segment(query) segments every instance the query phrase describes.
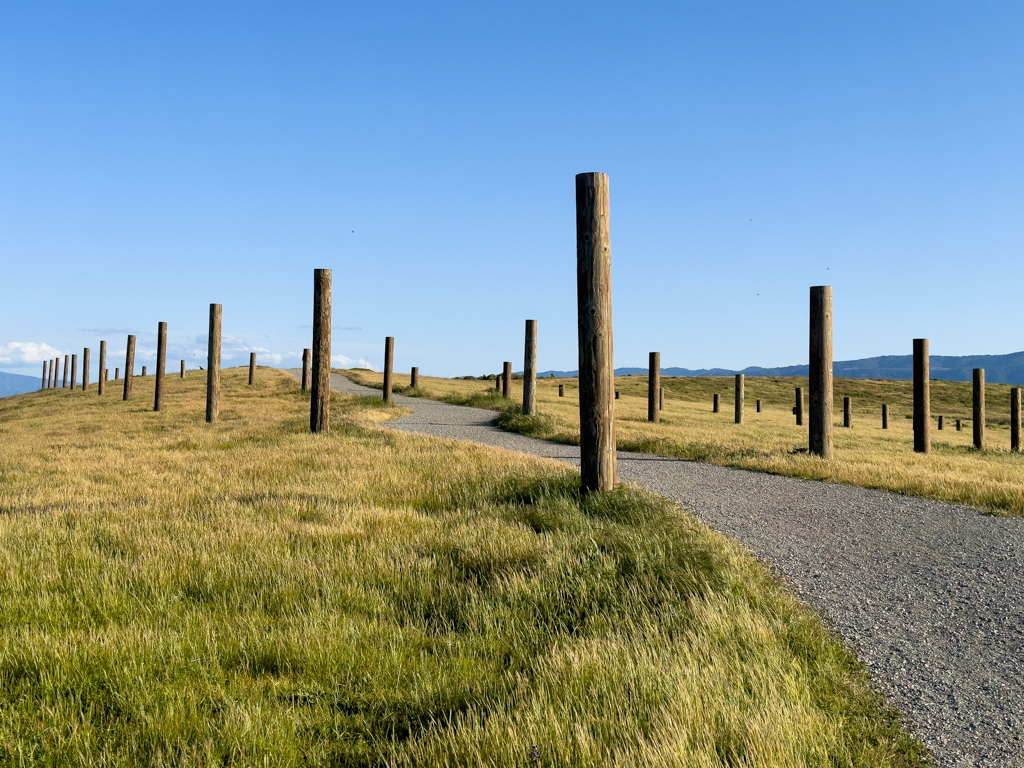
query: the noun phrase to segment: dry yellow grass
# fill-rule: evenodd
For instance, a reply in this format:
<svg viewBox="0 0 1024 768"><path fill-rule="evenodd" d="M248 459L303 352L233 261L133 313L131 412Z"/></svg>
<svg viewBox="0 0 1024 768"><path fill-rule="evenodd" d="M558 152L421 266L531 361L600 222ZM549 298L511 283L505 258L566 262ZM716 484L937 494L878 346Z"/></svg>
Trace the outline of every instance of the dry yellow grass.
<svg viewBox="0 0 1024 768"><path fill-rule="evenodd" d="M1009 386L987 386L987 449L982 453L972 448L970 383L932 382L932 414L946 416L946 427L940 432L933 418L931 454L913 453L911 381L835 380L835 460L826 462L806 454L807 427L797 427L791 412L794 386L806 385L806 379L751 378L746 380L744 424L733 424L733 380L720 378L663 378L667 401L659 425L647 422L647 377L631 376L615 380L622 397L616 403L618 448L804 478L825 480L968 504L982 510L1015 515L1024 515L1024 455L1009 452ZM538 421L505 419L506 426L560 442L579 443L578 388L576 379L543 379L538 382ZM420 375L420 388L425 396L457 400L493 391L494 382L429 378ZM853 429L842 428L842 397L854 397ZM365 384L380 384L380 374L360 370L349 375ZM890 405L890 429L881 430L880 403ZM511 402L521 403L522 381L514 380ZM714 415L711 406L713 391L721 394L721 412ZM954 419L964 420L964 431L955 431ZM396 384L408 385L408 376L396 375ZM755 400L763 399L763 413L755 413ZM566 398L557 397L558 383L566 387Z"/></svg>
<svg viewBox="0 0 1024 768"><path fill-rule="evenodd" d="M169 379L164 412L151 412L152 379L139 380L132 403L112 393L49 391L0 400L0 762L9 765L523 766L531 744L539 744L543 766L906 766L919 764L923 749L900 729L896 715L870 689L862 667L749 556L663 500L629 489L580 499L569 468L493 449L394 432L373 425L394 413L375 399L334 398L330 435L307 434L308 401L282 372L262 369L253 388L238 369L225 371L221 422L203 424L203 373Z"/></svg>

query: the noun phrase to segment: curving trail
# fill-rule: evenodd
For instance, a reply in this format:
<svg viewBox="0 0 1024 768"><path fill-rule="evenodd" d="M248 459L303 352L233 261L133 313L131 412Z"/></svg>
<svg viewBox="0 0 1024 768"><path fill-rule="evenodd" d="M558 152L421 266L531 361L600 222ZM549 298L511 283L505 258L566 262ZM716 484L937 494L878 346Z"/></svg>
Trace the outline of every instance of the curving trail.
<svg viewBox="0 0 1024 768"><path fill-rule="evenodd" d="M913 729L943 766L1024 767L1024 519L988 516L966 507L855 487L800 480L647 455L619 452L619 478L668 497L711 526L737 540L770 565L853 647L869 668L881 691L908 716ZM396 429L470 441L578 464L578 448L507 433L492 425L494 412L398 396L396 401L415 412L386 425ZM380 394L333 373L331 389L350 394Z"/></svg>

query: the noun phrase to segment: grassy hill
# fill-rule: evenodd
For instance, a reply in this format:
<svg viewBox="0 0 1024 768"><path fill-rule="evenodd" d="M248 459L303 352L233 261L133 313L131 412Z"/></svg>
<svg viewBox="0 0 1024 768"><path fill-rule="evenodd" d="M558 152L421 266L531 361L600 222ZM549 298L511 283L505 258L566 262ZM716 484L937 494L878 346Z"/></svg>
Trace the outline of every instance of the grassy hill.
<svg viewBox="0 0 1024 768"><path fill-rule="evenodd" d="M630 489L580 500L573 471L561 465L478 446L394 432L374 425L400 412L374 399L334 397L330 435L308 435L308 401L286 373L260 368L257 386L245 386L245 370L225 371L220 423L203 423L205 372L169 379L164 412L151 412L153 377L136 379L136 398L125 404L115 386L106 395L52 390L0 400L0 762L11 765L678 766L906 766L920 764L923 749L901 729L897 715L871 690L861 665L782 586L741 549L661 499Z"/></svg>
<svg viewBox="0 0 1024 768"><path fill-rule="evenodd" d="M834 378L834 426L835 460L826 462L807 454L807 425L797 427L792 412L795 386L803 386L807 408L807 378L752 377L745 382L745 423L733 424L734 384L733 377L663 377L666 401L659 425L647 422L647 376L626 376L615 379L621 398L615 402L618 448L804 478L832 481L969 504L979 509L1024 516L1024 454L1009 452L1009 385L989 384L986 388L986 452L972 449L972 392L970 382L931 381L932 451L928 456L913 453L912 410L912 381ZM572 444L579 442L578 383L576 379L539 379L538 384L538 418L528 419L518 415L515 404L521 404L522 381L514 381L510 409L498 422L507 429ZM420 395L500 409L510 402L494 396L494 382L436 379L420 376ZM843 397L853 398L853 428L843 429ZM349 375L363 383L379 386L383 375L362 371ZM890 429L881 429L881 403L889 404ZM713 394L720 394L720 413L712 413ZM408 376L395 375L396 384L408 384ZM945 429L937 430L937 416L944 415ZM557 397L558 384L565 385L566 398ZM963 431L955 431L955 419L962 419ZM755 412L757 399L762 400L762 413Z"/></svg>

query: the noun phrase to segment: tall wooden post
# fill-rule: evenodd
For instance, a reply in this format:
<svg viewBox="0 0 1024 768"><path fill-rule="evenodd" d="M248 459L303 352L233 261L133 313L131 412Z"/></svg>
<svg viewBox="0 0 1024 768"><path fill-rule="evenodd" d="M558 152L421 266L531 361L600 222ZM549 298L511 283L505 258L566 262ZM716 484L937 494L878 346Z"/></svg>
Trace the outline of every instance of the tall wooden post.
<svg viewBox="0 0 1024 768"><path fill-rule="evenodd" d="M161 411L163 403L166 360L167 322L158 322L157 355L155 375L154 402L154 411Z"/></svg>
<svg viewBox="0 0 1024 768"><path fill-rule="evenodd" d="M147 375L147 366L143 365L142 368L141 373L141 377L145 378Z"/></svg>
<svg viewBox="0 0 1024 768"><path fill-rule="evenodd" d="M100 343L98 381L98 394L102 396L105 392L105 387L107 378L106 359L106 341L101 339Z"/></svg>
<svg viewBox="0 0 1024 768"><path fill-rule="evenodd" d="M944 419L943 415L939 415L938 418L937 430L942 431L944 427Z"/></svg>
<svg viewBox="0 0 1024 768"><path fill-rule="evenodd" d="M310 358L310 348L304 348L302 355L302 367L301 390L303 393L309 390L310 386L310 367L311 363Z"/></svg>
<svg viewBox="0 0 1024 768"><path fill-rule="evenodd" d="M221 340L222 304L210 304L208 340L207 388L206 399L206 423L213 423L217 420L219 412L220 379L221 359Z"/></svg>
<svg viewBox="0 0 1024 768"><path fill-rule="evenodd" d="M68 381L70 366L70 356L65 354L63 376L63 381L62 388L68 388ZM58 359L58 373L59 371L59 357ZM73 386L74 379L72 379L72 388Z"/></svg>
<svg viewBox="0 0 1024 768"><path fill-rule="evenodd" d="M844 428L852 428L852 401L850 397L844 397Z"/></svg>
<svg viewBox="0 0 1024 768"><path fill-rule="evenodd" d="M82 369L82 390L86 391L89 383L90 361L91 352L90 348L83 348Z"/></svg>
<svg viewBox="0 0 1024 768"><path fill-rule="evenodd" d="M128 345L125 350L125 389L123 399L127 400L131 398L131 381L135 374L135 336L128 336Z"/></svg>
<svg viewBox="0 0 1024 768"><path fill-rule="evenodd" d="M105 367L104 372L104 383L106 383L109 379L109 369Z"/></svg>
<svg viewBox="0 0 1024 768"><path fill-rule="evenodd" d="M501 379L502 389L502 396L506 398L510 396L512 369L512 365L510 361L505 361L503 364L503 370Z"/></svg>
<svg viewBox="0 0 1024 768"><path fill-rule="evenodd" d="M828 460L833 459L833 440L832 429L833 407L832 286L812 286L810 292L809 397L809 452Z"/></svg>
<svg viewBox="0 0 1024 768"><path fill-rule="evenodd" d="M648 402L648 421L654 423L660 423L660 410L658 400L660 387L660 352L649 352Z"/></svg>
<svg viewBox="0 0 1024 768"><path fill-rule="evenodd" d="M914 448L915 452L930 453L930 375L929 344L928 339L913 339L913 414Z"/></svg>
<svg viewBox="0 0 1024 768"><path fill-rule="evenodd" d="M312 433L329 432L330 389L332 286L332 273L330 269L315 269L314 274L313 330L310 427Z"/></svg>
<svg viewBox="0 0 1024 768"><path fill-rule="evenodd" d="M48 387L49 369L49 361L43 361L43 363L41 389L45 389Z"/></svg>
<svg viewBox="0 0 1024 768"><path fill-rule="evenodd" d="M761 413L762 407L762 402L759 398L756 401L756 411L757 413Z"/></svg>
<svg viewBox="0 0 1024 768"><path fill-rule="evenodd" d="M186 361L181 359L180 364L180 378L184 379L185 375L186 365Z"/></svg>
<svg viewBox="0 0 1024 768"><path fill-rule="evenodd" d="M71 367L70 388L73 392L77 381L77 375L78 357L76 353L71 356Z"/></svg>
<svg viewBox="0 0 1024 768"><path fill-rule="evenodd" d="M583 173L576 176L576 194L579 384L581 436L581 487L584 493L613 490L617 481L614 412L614 367L612 321L609 192L608 176L602 173Z"/></svg>
<svg viewBox="0 0 1024 768"><path fill-rule="evenodd" d="M419 387L418 386L419 371L418 367L412 367L410 377L410 387L414 389Z"/></svg>
<svg viewBox="0 0 1024 768"><path fill-rule="evenodd" d="M1011 451L1016 452L1020 452L1021 412L1021 395L1020 388L1015 387L1010 389L1010 409L1011 417L1010 421L1011 433Z"/></svg>
<svg viewBox="0 0 1024 768"><path fill-rule="evenodd" d="M564 385L560 384L558 386L558 395L560 398L564 398L565 394L565 392Z"/></svg>
<svg viewBox="0 0 1024 768"><path fill-rule="evenodd" d="M713 413L719 413L720 405L720 401L719 394L715 393L713 396Z"/></svg>
<svg viewBox="0 0 1024 768"><path fill-rule="evenodd" d="M985 369L976 367L973 371L973 437L974 447L979 450L985 450Z"/></svg>
<svg viewBox="0 0 1024 768"><path fill-rule="evenodd" d="M734 404L734 423L739 424L743 424L745 393L745 385L744 374L735 374Z"/></svg>
<svg viewBox="0 0 1024 768"><path fill-rule="evenodd" d="M501 388L501 378L502 378L500 374L499 374L495 376L495 390L500 392Z"/></svg>
<svg viewBox="0 0 1024 768"><path fill-rule="evenodd" d="M536 414L536 374L537 334L538 326L537 321L528 319L525 324L524 370L522 414L532 416Z"/></svg>
<svg viewBox="0 0 1024 768"><path fill-rule="evenodd" d="M393 403L393 367L394 337L388 336L385 340L384 363L383 392L382 394L384 402Z"/></svg>
<svg viewBox="0 0 1024 768"><path fill-rule="evenodd" d="M659 386L659 398L658 407L659 411L664 410L664 388Z"/></svg>
<svg viewBox="0 0 1024 768"><path fill-rule="evenodd" d="M249 368L249 378L248 382L249 386L253 386L255 381L256 363L257 355L254 351L250 353Z"/></svg>
<svg viewBox="0 0 1024 768"><path fill-rule="evenodd" d="M882 404L882 429L888 429L888 404Z"/></svg>
<svg viewBox="0 0 1024 768"><path fill-rule="evenodd" d="M120 376L120 369L119 367L115 367L115 374L114 379L115 381L119 380Z"/></svg>

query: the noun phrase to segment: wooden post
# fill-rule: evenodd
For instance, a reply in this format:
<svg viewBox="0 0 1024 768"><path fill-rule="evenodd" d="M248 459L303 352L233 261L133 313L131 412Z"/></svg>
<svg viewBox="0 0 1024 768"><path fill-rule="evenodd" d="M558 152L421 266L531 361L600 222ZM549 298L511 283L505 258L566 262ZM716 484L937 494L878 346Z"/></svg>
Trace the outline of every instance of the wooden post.
<svg viewBox="0 0 1024 768"><path fill-rule="evenodd" d="M888 404L882 404L882 429L888 429Z"/></svg>
<svg viewBox="0 0 1024 768"><path fill-rule="evenodd" d="M744 388L744 374L735 374L735 381L734 406L734 423L739 424L743 424L744 408L744 401L745 395Z"/></svg>
<svg viewBox="0 0 1024 768"><path fill-rule="evenodd" d="M915 452L930 453L930 381L929 370L930 364L928 339L913 339L913 409L914 448Z"/></svg>
<svg viewBox="0 0 1024 768"><path fill-rule="evenodd" d="M938 422L937 429L942 432L944 425L944 419L943 415L939 415L938 418Z"/></svg>
<svg viewBox="0 0 1024 768"><path fill-rule="evenodd" d="M961 431L962 429L962 422L959 418L956 421L956 431Z"/></svg>
<svg viewBox="0 0 1024 768"><path fill-rule="evenodd" d="M86 391L89 383L90 361L90 348L83 348L82 369L82 390Z"/></svg>
<svg viewBox="0 0 1024 768"><path fill-rule="evenodd" d="M180 378L184 379L185 375L186 365L186 361L181 359L180 364Z"/></svg>
<svg viewBox="0 0 1024 768"><path fill-rule="evenodd" d="M616 400L620 399L620 392L617 390L615 390L614 399Z"/></svg>
<svg viewBox="0 0 1024 768"><path fill-rule="evenodd" d="M660 409L658 403L658 397L660 388L660 352L649 352L649 359L648 402L648 421L654 423L659 423L660 419Z"/></svg>
<svg viewBox="0 0 1024 768"><path fill-rule="evenodd" d="M664 409L664 388L659 386L659 403L658 407L660 411Z"/></svg>
<svg viewBox="0 0 1024 768"><path fill-rule="evenodd" d="M65 355L64 364L63 377L63 381L62 388L68 388L68 379L70 367L69 363L70 357L69 355ZM59 374L59 357L58 359L58 376ZM73 388L74 378L72 378L72 386Z"/></svg>
<svg viewBox="0 0 1024 768"><path fill-rule="evenodd" d="M314 276L313 330L310 429L312 433L329 432L331 339L332 283L332 273L330 269L315 269Z"/></svg>
<svg viewBox="0 0 1024 768"><path fill-rule="evenodd" d="M1021 411L1021 397L1020 388L1015 387L1010 389L1010 409L1011 417L1010 421L1011 433L1011 452L1020 452Z"/></svg>
<svg viewBox="0 0 1024 768"><path fill-rule="evenodd" d="M116 381L120 379L120 369L119 367L115 367L115 375L114 380Z"/></svg>
<svg viewBox="0 0 1024 768"><path fill-rule="evenodd" d="M852 428L852 401L850 397L844 397L844 428Z"/></svg>
<svg viewBox="0 0 1024 768"><path fill-rule="evenodd" d="M501 374L495 375L495 389L496 391L500 391L501 387L501 375L499 375Z"/></svg>
<svg viewBox="0 0 1024 768"><path fill-rule="evenodd" d="M142 366L141 377L146 377L147 375L147 366L143 365L145 366Z"/></svg>
<svg viewBox="0 0 1024 768"><path fill-rule="evenodd" d="M393 365L394 337L389 336L385 339L384 362L383 392L382 394L384 402L393 403Z"/></svg>
<svg viewBox="0 0 1024 768"><path fill-rule="evenodd" d="M713 394L713 413L719 413L719 394Z"/></svg>
<svg viewBox="0 0 1024 768"><path fill-rule="evenodd" d="M833 415L832 302L832 286L812 286L810 292L809 398L809 452L827 460L833 459L832 419Z"/></svg>
<svg viewBox="0 0 1024 768"><path fill-rule="evenodd" d="M301 390L304 393L310 389L310 378L311 372L310 368L311 362L311 352L309 348L304 348L302 355L302 367Z"/></svg>
<svg viewBox="0 0 1024 768"><path fill-rule="evenodd" d="M985 450L985 369L976 367L973 371L973 437L974 447L979 450Z"/></svg>
<svg viewBox="0 0 1024 768"><path fill-rule="evenodd" d="M250 386L254 385L255 379L256 365L257 355L254 351L250 353L249 368L249 376L248 385Z"/></svg>
<svg viewBox="0 0 1024 768"><path fill-rule="evenodd" d="M221 361L221 340L222 304L210 304L208 340L207 390L206 405L206 423L213 423L217 420L219 412L220 377Z"/></svg>
<svg viewBox="0 0 1024 768"><path fill-rule="evenodd" d="M799 427L803 425L804 405L803 387L795 387L795 405L793 411L796 417L796 423Z"/></svg>
<svg viewBox="0 0 1024 768"><path fill-rule="evenodd" d="M509 396L511 383L512 367L511 362L505 361L503 364L503 369L501 381L502 387L502 393L503 397L508 398Z"/></svg>
<svg viewBox="0 0 1024 768"><path fill-rule="evenodd" d="M757 413L761 413L762 407L762 402L759 398L756 401L756 411Z"/></svg>
<svg viewBox="0 0 1024 768"><path fill-rule="evenodd" d="M538 328L537 321L527 319L525 325L524 373L522 414L532 416L536 414L536 367L537 345L537 332Z"/></svg>
<svg viewBox="0 0 1024 768"><path fill-rule="evenodd" d="M102 396L105 392L105 386L107 378L106 359L106 341L101 339L100 344L99 362L98 379L98 394Z"/></svg>
<svg viewBox="0 0 1024 768"><path fill-rule="evenodd" d="M419 371L418 367L412 367L410 377L410 388L418 388L418 383Z"/></svg>
<svg viewBox="0 0 1024 768"><path fill-rule="evenodd" d="M41 389L45 389L48 387L49 369L49 361L43 361L43 363Z"/></svg>
<svg viewBox="0 0 1024 768"><path fill-rule="evenodd" d="M75 353L71 357L71 366L70 389L74 390L77 380L77 375L78 357Z"/></svg>
<svg viewBox="0 0 1024 768"><path fill-rule="evenodd" d="M609 193L608 176L602 173L583 173L576 176L576 192L579 388L581 434L581 488L584 493L613 490L617 482L614 413L614 367L612 322Z"/></svg>
<svg viewBox="0 0 1024 768"><path fill-rule="evenodd" d="M558 396L562 399L565 395L564 385L560 384L558 386Z"/></svg>
<svg viewBox="0 0 1024 768"><path fill-rule="evenodd" d="M154 404L154 411L161 411L163 403L165 373L166 365L166 356L167 322L158 322L157 356L155 373Z"/></svg>
<svg viewBox="0 0 1024 768"><path fill-rule="evenodd" d="M109 379L109 369L105 367L104 372L104 382L106 383Z"/></svg>

